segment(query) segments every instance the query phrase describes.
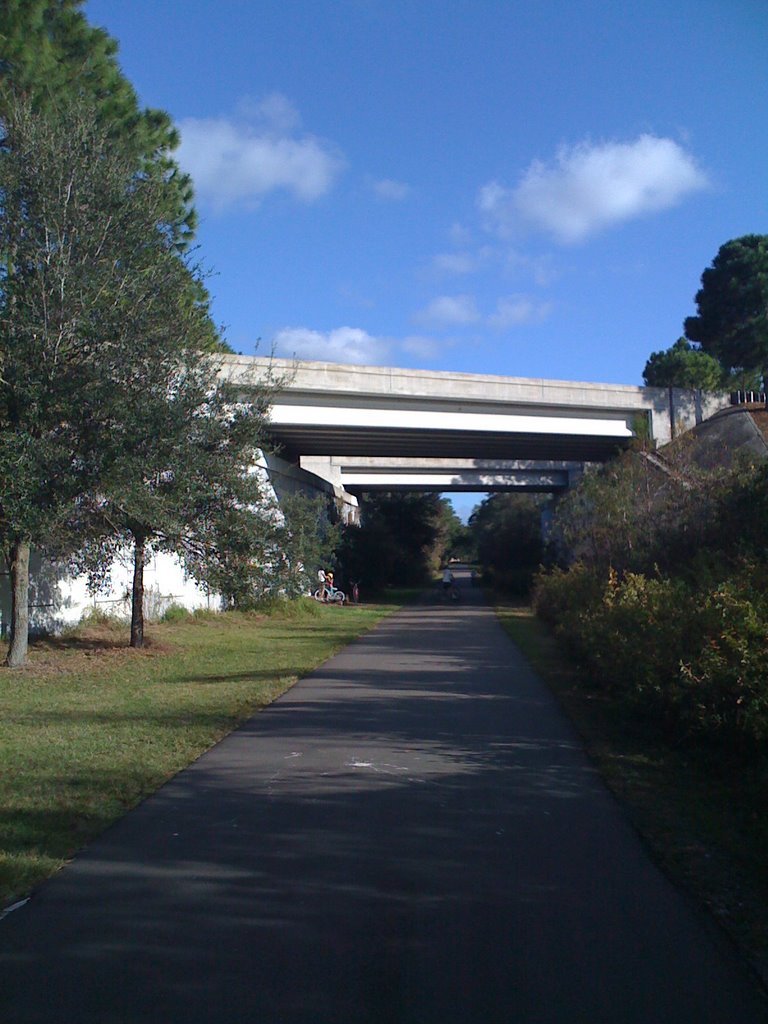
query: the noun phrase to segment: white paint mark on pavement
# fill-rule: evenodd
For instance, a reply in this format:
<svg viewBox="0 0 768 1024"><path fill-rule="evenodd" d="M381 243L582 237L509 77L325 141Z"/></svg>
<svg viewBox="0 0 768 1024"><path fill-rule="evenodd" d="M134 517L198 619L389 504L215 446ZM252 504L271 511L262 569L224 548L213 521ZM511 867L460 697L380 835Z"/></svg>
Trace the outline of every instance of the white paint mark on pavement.
<svg viewBox="0 0 768 1024"><path fill-rule="evenodd" d="M29 896L27 898L17 901L4 909L0 914L0 921L13 912L19 909L29 902Z"/></svg>
<svg viewBox="0 0 768 1024"><path fill-rule="evenodd" d="M368 768L379 774L393 774L397 772L408 772L407 767L384 763L377 765L372 762L355 760L346 763L345 767L362 768Z"/></svg>

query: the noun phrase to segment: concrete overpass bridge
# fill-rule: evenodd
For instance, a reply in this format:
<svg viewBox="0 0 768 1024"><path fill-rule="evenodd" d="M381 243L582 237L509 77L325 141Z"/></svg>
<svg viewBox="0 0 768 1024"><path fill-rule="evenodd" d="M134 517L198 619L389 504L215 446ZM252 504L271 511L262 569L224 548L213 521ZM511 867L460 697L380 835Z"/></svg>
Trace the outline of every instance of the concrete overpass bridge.
<svg viewBox="0 0 768 1024"><path fill-rule="evenodd" d="M603 462L627 447L640 432L661 444L703 420L727 403L725 398L687 389L655 388L352 365L239 356L229 356L224 369L247 388L249 381L272 378L278 381L270 414L270 431L283 461L332 485L336 492L348 495L375 489L458 491L521 490L555 492L568 488L587 463Z"/></svg>

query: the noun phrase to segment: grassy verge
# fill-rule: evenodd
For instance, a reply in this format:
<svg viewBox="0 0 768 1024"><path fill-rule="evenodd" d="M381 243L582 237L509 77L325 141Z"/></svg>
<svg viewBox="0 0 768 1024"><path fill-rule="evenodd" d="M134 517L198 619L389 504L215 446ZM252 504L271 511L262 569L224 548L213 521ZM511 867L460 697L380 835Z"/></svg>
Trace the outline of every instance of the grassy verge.
<svg viewBox="0 0 768 1024"><path fill-rule="evenodd" d="M768 757L736 755L720 748L666 745L653 724L631 715L618 699L592 689L565 658L554 638L527 606L497 603L497 613L503 626L543 680L547 682L582 737L587 749L609 786L621 800L642 837L666 872L708 907L768 983Z"/></svg>
<svg viewBox="0 0 768 1024"><path fill-rule="evenodd" d="M403 603L390 598L388 602L341 608L305 602L270 610L270 614L246 613L194 616L148 627L146 648L137 652L126 647L126 627L106 624L88 626L69 636L32 644L28 667L0 672L0 905L24 895L63 864L78 849L243 721Z"/></svg>

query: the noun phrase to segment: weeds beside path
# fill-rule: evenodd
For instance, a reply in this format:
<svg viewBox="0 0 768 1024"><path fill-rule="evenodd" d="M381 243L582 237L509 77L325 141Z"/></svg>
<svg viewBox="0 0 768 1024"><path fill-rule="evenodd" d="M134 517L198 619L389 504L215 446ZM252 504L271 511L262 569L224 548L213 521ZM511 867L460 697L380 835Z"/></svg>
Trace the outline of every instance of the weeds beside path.
<svg viewBox="0 0 768 1024"><path fill-rule="evenodd" d="M93 626L66 637L33 644L27 668L0 671L0 906L27 893L66 861L73 853L243 721L396 608L401 601L340 608L311 603L288 604L271 614L237 613L197 616L147 628L147 647L137 652L126 647L125 626Z"/></svg>
<svg viewBox="0 0 768 1024"><path fill-rule="evenodd" d="M709 908L768 984L768 756L736 755L721 747L667 744L654 722L637 720L618 699L592 688L563 655L555 639L527 606L497 603L499 621L554 694L580 734L588 751L607 783L623 804L654 856L669 875Z"/></svg>

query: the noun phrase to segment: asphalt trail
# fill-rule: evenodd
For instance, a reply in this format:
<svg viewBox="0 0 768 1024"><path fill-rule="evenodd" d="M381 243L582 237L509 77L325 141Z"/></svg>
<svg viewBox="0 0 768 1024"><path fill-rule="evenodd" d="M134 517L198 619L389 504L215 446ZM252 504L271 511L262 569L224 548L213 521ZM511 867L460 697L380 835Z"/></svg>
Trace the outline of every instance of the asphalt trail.
<svg viewBox="0 0 768 1024"><path fill-rule="evenodd" d="M186 770L109 831L0 925L0 1019L6 1024L220 1024L755 1024L768 1020L760 988L723 937L657 870L588 762L571 727L465 579L460 604L408 607L338 655Z"/></svg>

